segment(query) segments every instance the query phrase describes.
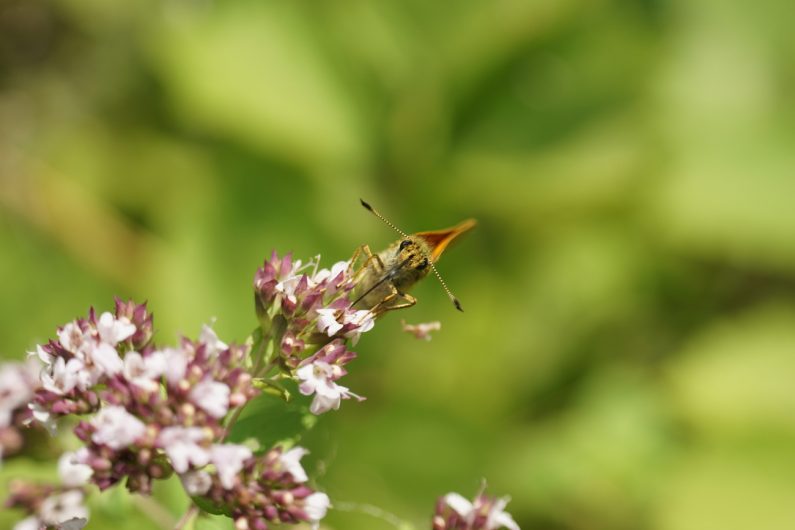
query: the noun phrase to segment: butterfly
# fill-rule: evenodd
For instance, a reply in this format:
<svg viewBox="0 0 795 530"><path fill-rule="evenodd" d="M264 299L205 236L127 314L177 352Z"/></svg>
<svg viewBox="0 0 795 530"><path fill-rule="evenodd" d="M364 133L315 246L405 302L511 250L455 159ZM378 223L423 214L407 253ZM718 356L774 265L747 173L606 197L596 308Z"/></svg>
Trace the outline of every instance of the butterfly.
<svg viewBox="0 0 795 530"><path fill-rule="evenodd" d="M353 306L362 309L368 309L378 316L392 310L410 307L416 304L417 299L407 293L415 284L432 272L437 278L450 299L458 310L463 311L460 302L449 289L436 268L435 264L447 247L460 236L473 228L477 223L475 219L467 219L450 228L438 230L419 232L409 235L401 230L375 210L365 201L360 199L362 206L372 213L401 235L400 239L375 255L366 244L358 248L353 255L351 264L363 256L364 262L358 272L359 276L354 293Z"/></svg>

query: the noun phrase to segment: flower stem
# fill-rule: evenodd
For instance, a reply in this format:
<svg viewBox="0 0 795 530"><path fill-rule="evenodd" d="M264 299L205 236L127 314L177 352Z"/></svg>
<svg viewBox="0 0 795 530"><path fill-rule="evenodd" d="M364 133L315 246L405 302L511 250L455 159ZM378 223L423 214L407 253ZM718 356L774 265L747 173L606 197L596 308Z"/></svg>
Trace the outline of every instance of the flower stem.
<svg viewBox="0 0 795 530"><path fill-rule="evenodd" d="M196 516L199 512L199 508L195 504L191 504L176 524L174 525L173 530L183 530Z"/></svg>

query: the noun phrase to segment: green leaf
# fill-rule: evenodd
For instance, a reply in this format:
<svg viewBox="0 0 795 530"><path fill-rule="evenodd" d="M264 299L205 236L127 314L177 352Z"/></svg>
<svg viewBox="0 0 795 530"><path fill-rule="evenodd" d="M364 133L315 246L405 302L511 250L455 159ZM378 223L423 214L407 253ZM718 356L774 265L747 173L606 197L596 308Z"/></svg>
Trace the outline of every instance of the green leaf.
<svg viewBox="0 0 795 530"><path fill-rule="evenodd" d="M313 426L315 422L315 416L308 411L308 399L296 391L294 383L288 381L288 388L283 390L297 397L289 403L266 393L258 397L247 406L240 418L231 430L229 441L239 443L252 438L257 440L262 448L268 448L279 442L293 442L301 438L304 432ZM291 392L289 387L294 387Z"/></svg>

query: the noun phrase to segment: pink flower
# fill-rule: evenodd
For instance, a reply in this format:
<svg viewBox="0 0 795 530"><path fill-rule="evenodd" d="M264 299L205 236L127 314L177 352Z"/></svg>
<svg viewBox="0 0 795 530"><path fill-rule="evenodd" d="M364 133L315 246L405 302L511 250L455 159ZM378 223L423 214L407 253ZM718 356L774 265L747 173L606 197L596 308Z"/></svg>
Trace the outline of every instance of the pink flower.
<svg viewBox="0 0 795 530"><path fill-rule="evenodd" d="M430 334L431 332L440 330L441 326L440 322L436 321L425 323L420 323L415 325L407 324L405 320L401 320L402 330L405 332L413 334L415 338L428 341L432 338Z"/></svg>
<svg viewBox="0 0 795 530"><path fill-rule="evenodd" d="M204 429L197 427L167 427L160 432L157 441L158 446L164 449L171 462L172 466L177 473L185 473L190 465L197 467L203 467L209 462L210 458L209 452L197 442L208 442L208 434Z"/></svg>
<svg viewBox="0 0 795 530"><path fill-rule="evenodd" d="M190 399L198 406L215 418L221 418L226 415L229 407L230 388L226 384L211 380L205 380L196 385L190 392Z"/></svg>
<svg viewBox="0 0 795 530"><path fill-rule="evenodd" d="M120 406L105 406L91 421L91 425L96 429L91 438L96 444L106 445L112 449L119 450L131 445L145 434L146 426L137 418Z"/></svg>
<svg viewBox="0 0 795 530"><path fill-rule="evenodd" d="M211 446L210 455L210 460L215 466L222 486L226 489L231 489L234 485L234 479L241 470L245 461L253 456L252 451L245 446L233 444L219 444Z"/></svg>

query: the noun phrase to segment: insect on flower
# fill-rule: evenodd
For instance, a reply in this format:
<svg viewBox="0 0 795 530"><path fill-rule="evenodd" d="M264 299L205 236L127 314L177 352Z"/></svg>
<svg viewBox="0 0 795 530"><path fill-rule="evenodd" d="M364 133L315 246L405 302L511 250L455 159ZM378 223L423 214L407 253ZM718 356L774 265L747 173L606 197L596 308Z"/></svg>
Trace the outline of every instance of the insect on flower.
<svg viewBox="0 0 795 530"><path fill-rule="evenodd" d="M362 255L366 256L364 263L360 270L361 278L354 293L354 306L372 311L376 315L380 315L388 311L412 306L418 301L406 292L432 271L457 309L463 311L460 303L447 286L435 266L442 253L459 236L473 228L476 224L475 219L468 219L450 228L440 230L420 232L409 235L398 228L370 206L366 201L360 199L362 205L368 210L401 235L401 239L397 241L378 254L373 254L368 245L363 245L357 249L352 258L351 264Z"/></svg>

